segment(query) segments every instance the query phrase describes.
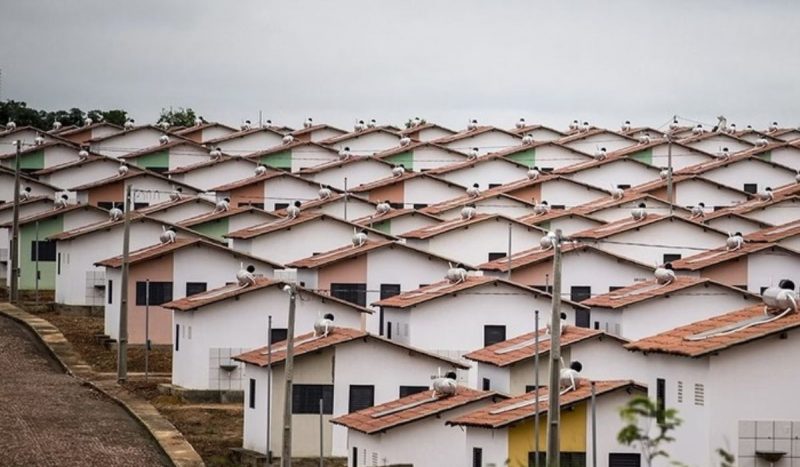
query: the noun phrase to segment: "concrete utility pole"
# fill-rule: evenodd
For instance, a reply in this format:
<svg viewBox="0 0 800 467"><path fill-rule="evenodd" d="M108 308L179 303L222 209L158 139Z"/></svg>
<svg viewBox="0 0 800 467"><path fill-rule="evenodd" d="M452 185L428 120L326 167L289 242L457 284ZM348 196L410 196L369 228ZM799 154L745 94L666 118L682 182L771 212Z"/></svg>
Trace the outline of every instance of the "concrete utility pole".
<svg viewBox="0 0 800 467"><path fill-rule="evenodd" d="M271 436L272 410L271 399L272 373L272 315L268 315L267 349L267 358L268 364L266 405L267 409L266 446L267 465L272 465Z"/></svg>
<svg viewBox="0 0 800 467"><path fill-rule="evenodd" d="M12 233L9 253L11 257L10 303L19 303L19 256L20 252L19 243L19 215L20 193L20 177L21 141L17 140L15 143L16 150L14 187Z"/></svg>
<svg viewBox="0 0 800 467"><path fill-rule="evenodd" d="M549 402L548 415L547 467L560 467L560 439L559 435L560 417L560 404L559 400L560 384L560 365L561 351L560 346L561 318L560 314L561 302L561 247L562 233L561 229L557 229L555 233L553 267L552 313L551 318L550 368L548 398Z"/></svg>
<svg viewBox="0 0 800 467"><path fill-rule="evenodd" d="M534 467L540 467L539 456L540 458L540 441L539 443L540 433L539 426L540 414L538 402L539 392L539 338L539 312L538 308L535 312L535 331L534 344L535 348L534 367L534 383L535 387L534 392L535 403L534 426L534 446L535 452Z"/></svg>
<svg viewBox="0 0 800 467"><path fill-rule="evenodd" d="M281 467L291 467L292 463L291 452L292 454L292 407L294 338L296 295L297 292L295 284L287 284L288 292L290 297L288 319L286 353L284 366L285 368L285 384L284 407L283 439L281 459Z"/></svg>
<svg viewBox="0 0 800 467"><path fill-rule="evenodd" d="M121 270L121 278L120 291L121 295L120 304L118 340L118 383L124 383L127 379L127 353L128 331L128 286L129 266L130 230L132 186L128 185L125 196L124 217L123 244L123 250Z"/></svg>
<svg viewBox="0 0 800 467"><path fill-rule="evenodd" d="M672 217L674 210L673 187L673 175L672 152L672 131L671 129L667 131L666 136L668 144L668 161L667 188L667 195L669 204L669 213ZM674 122L677 116L673 116L673 120Z"/></svg>

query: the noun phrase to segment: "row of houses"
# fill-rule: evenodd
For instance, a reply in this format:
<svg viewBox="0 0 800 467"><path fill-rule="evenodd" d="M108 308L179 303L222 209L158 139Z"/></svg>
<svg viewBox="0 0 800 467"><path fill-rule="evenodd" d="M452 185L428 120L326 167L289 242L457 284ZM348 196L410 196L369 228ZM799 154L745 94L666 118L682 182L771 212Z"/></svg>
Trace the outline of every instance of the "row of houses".
<svg viewBox="0 0 800 467"><path fill-rule="evenodd" d="M118 339L124 211L130 204L130 252L127 290L129 343L171 346L173 357L172 385L182 390L244 393L244 448L254 453L280 452L285 346L289 290L297 294L295 387L292 396L295 456L319 456L319 436L326 456L347 456L350 465L526 465L545 445L550 314L553 307L553 232L562 233L562 355L566 367L580 361L577 383L562 388L562 461L580 466L596 455L599 466L641 465L639 450L618 443L618 407L637 394L648 394L664 407L676 407L685 421L676 434L675 452L683 462L710 464L717 447L736 454L740 465L757 465L758 452L785 452L786 462L800 454L793 441L800 418L769 374L779 368L754 363L790 353L797 312L790 306L800 265L800 130L773 126L766 130L691 127L602 129L578 123L563 131L522 121L509 130L475 123L458 132L435 124L411 121L404 129L365 123L351 132L307 121L300 130L275 126L234 128L204 121L188 128L99 124L45 131L8 125L0 138L0 275L10 281L9 251L16 141L20 141L20 290L52 293L57 306L102 308L108 339ZM741 394L766 393L767 398L748 398L748 409L739 407ZM781 295L786 313L775 311L774 293ZM591 412L605 429L593 434ZM798 376L788 369L782 380L789 384Z"/></svg>

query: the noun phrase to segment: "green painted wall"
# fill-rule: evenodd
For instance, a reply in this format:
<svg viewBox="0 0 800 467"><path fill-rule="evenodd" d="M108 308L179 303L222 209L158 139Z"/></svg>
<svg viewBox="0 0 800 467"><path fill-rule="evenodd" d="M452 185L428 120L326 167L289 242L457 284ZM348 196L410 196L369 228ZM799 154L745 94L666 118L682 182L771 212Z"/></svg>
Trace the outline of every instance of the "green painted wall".
<svg viewBox="0 0 800 467"><path fill-rule="evenodd" d="M40 170L44 168L44 150L39 150L34 152L23 155L20 161L20 168L23 170Z"/></svg>
<svg viewBox="0 0 800 467"><path fill-rule="evenodd" d="M647 164L652 165L652 157L653 159L652 149L645 149L647 150L640 151L631 155L630 158L643 162Z"/></svg>
<svg viewBox="0 0 800 467"><path fill-rule="evenodd" d="M387 157L385 160L394 164L403 165L407 171L414 171L413 162L413 151L407 151Z"/></svg>
<svg viewBox="0 0 800 467"><path fill-rule="evenodd" d="M276 153L264 156L262 156L260 161L263 165L279 169L287 170L291 170L292 166L292 154L291 150L287 150Z"/></svg>
<svg viewBox="0 0 800 467"><path fill-rule="evenodd" d="M383 220L385 221L378 222L371 225L372 228L379 231L389 234L391 233L391 220Z"/></svg>
<svg viewBox="0 0 800 467"><path fill-rule="evenodd" d="M224 237L229 231L229 218L224 218L222 219L218 219L191 227L191 229L200 233L225 241Z"/></svg>
<svg viewBox="0 0 800 467"><path fill-rule="evenodd" d="M517 162L531 167L535 166L535 150L536 149L533 148L523 151L507 156L508 158Z"/></svg>
<svg viewBox="0 0 800 467"><path fill-rule="evenodd" d="M760 157L761 158L766 161L771 161L771 151L767 151L759 155Z"/></svg>
<svg viewBox="0 0 800 467"><path fill-rule="evenodd" d="M165 150L145 155L136 159L136 164L140 167L150 169L158 168L163 169L169 169L169 152Z"/></svg>
<svg viewBox="0 0 800 467"><path fill-rule="evenodd" d="M28 223L20 227L20 264L21 272L19 290L35 290L36 286L36 267L32 253L33 243L37 237L37 231L35 223ZM39 290L54 290L57 261L43 261L39 260L39 270L40 274L39 285ZM38 237L40 241L45 240L48 236L63 232L63 216L59 215L39 222L38 229Z"/></svg>

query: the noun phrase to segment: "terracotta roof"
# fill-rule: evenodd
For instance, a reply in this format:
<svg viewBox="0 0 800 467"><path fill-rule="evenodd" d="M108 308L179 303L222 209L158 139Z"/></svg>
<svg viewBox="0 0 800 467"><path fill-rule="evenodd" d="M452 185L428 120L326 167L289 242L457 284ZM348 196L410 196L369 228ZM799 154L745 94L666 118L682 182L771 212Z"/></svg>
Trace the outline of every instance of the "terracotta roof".
<svg viewBox="0 0 800 467"><path fill-rule="evenodd" d="M426 122L417 126L412 126L401 130L400 135L407 135L415 133L423 130L428 129L436 128L444 130L453 134L457 132L449 128L433 123Z"/></svg>
<svg viewBox="0 0 800 467"><path fill-rule="evenodd" d="M120 164L116 159L106 156L90 153L89 157L73 160L55 165L33 172L33 175L38 176L47 175L66 169L76 167L81 167L87 164L99 161L105 161Z"/></svg>
<svg viewBox="0 0 800 467"><path fill-rule="evenodd" d="M699 135L692 135L688 137L681 139L680 142L687 145L696 142L705 140L714 137L718 136L727 137L749 146L754 146L754 144L744 139L738 137L734 135L728 133L716 132L705 132Z"/></svg>
<svg viewBox="0 0 800 467"><path fill-rule="evenodd" d="M763 200L755 197L746 201L733 206L706 214L705 219L711 219L733 213L738 213L742 214L751 212L758 209L764 209L791 198L795 198L800 192L800 183L793 183L775 188L772 190L773 195L772 199L767 199Z"/></svg>
<svg viewBox="0 0 800 467"><path fill-rule="evenodd" d="M24 225L33 222L40 221L53 217L62 215L66 213L78 210L92 210L104 213L108 213L105 210L92 205L80 204L70 204L63 208L46 210L29 216L19 218L19 224ZM2 228L11 227L12 222L10 221L1 225ZM13 206L13 203L4 203L9 204Z"/></svg>
<svg viewBox="0 0 800 467"><path fill-rule="evenodd" d="M432 219L441 222L442 219L426 212L408 208L410 209L391 209L386 213L379 215L375 214L359 218L352 221L353 223L361 225L369 225L376 222L380 222L408 215L415 216L413 215L418 215Z"/></svg>
<svg viewBox="0 0 800 467"><path fill-rule="evenodd" d="M695 174L677 174L673 176L673 184L676 185L682 182L692 180L698 181L709 184L717 188L733 191L750 197L752 194L743 191L714 181ZM648 192L666 187L668 182L666 179L659 179L631 187L631 191Z"/></svg>
<svg viewBox="0 0 800 467"><path fill-rule="evenodd" d="M135 212L143 214L150 214L185 204L192 203L197 203L204 204L212 208L216 205L209 200L200 196L188 195L182 195L180 200L174 201L170 199L135 210Z"/></svg>
<svg viewBox="0 0 800 467"><path fill-rule="evenodd" d="M318 254L302 259L287 264L287 267L303 269L309 269L318 267L337 262L344 259L360 256L366 253L383 247L393 243L389 240L381 239L376 240L368 239L363 245L357 246L350 244L333 250Z"/></svg>
<svg viewBox="0 0 800 467"><path fill-rule="evenodd" d="M614 198L610 196L602 198L574 207L571 211L588 214L605 209L612 208L628 203L641 200L656 202L669 205L669 203L654 196L649 194L630 190L624 190L622 198ZM688 213L689 211L680 206L674 206L674 211L679 212Z"/></svg>
<svg viewBox="0 0 800 467"><path fill-rule="evenodd" d="M48 196L42 195L36 195L32 196L26 200L20 200L20 207L29 204L33 204L42 201L46 201L53 205L54 201L53 198ZM14 201L9 201L4 203L0 203L0 211L9 210L14 208Z"/></svg>
<svg viewBox="0 0 800 467"><path fill-rule="evenodd" d="M536 225L540 223L562 218L567 217L569 218L574 217L585 219L601 224L607 224L608 222L604 220L592 217L585 213L577 212L573 209L552 209L544 214L529 214L524 216L518 217L518 220L524 223L532 225Z"/></svg>
<svg viewBox="0 0 800 467"><path fill-rule="evenodd" d="M205 147L193 141L182 138L169 140L169 143L150 146L119 156L119 159L125 160L132 159L159 152L179 146L185 145L206 151Z"/></svg>
<svg viewBox="0 0 800 467"><path fill-rule="evenodd" d="M647 213L645 218L641 220L636 220L631 217L613 222L608 224L583 231L571 235L572 238L599 239L604 239L614 235L661 222L681 222L693 225L705 231L709 231L717 233L721 235L726 235L725 233L717 229L689 219L675 215L670 216L650 213Z"/></svg>
<svg viewBox="0 0 800 467"><path fill-rule="evenodd" d="M609 164L621 162L636 164L653 171L657 171L660 170L656 167L623 154L618 155L614 152L607 154L605 159L593 159L585 162L568 165L555 170L553 173L558 174L573 174L588 169ZM619 151L624 151L624 149Z"/></svg>
<svg viewBox="0 0 800 467"><path fill-rule="evenodd" d="M389 168L393 167L393 164L382 160L372 156L360 156L354 155L344 159L337 159L301 169L296 173L303 174L315 174L329 169L347 166L354 164L363 162L381 164Z"/></svg>
<svg viewBox="0 0 800 467"><path fill-rule="evenodd" d="M627 344L626 348L647 353L663 353L689 357L700 357L769 336L800 327L800 314L792 313L772 322L756 325L723 335L714 336L699 340L689 340L690 337L713 330L718 330L759 317L764 317L765 306L760 304L680 327Z"/></svg>
<svg viewBox="0 0 800 467"><path fill-rule="evenodd" d="M521 136L506 130L492 126L479 126L473 130L466 130L447 136L433 140L434 143L444 145L478 135L494 131L503 133L520 139L521 144Z"/></svg>
<svg viewBox="0 0 800 467"><path fill-rule="evenodd" d="M284 282L262 277L256 277L256 281L254 285L244 287L240 286L236 283L225 286L169 302L161 305L162 307L181 311L188 311L236 297L255 291L274 286L284 286ZM319 298L344 305L362 313L374 313L369 309L335 297L319 293L313 290L297 286L297 290L302 293L315 296Z"/></svg>
<svg viewBox="0 0 800 467"><path fill-rule="evenodd" d="M421 172L408 171L399 176L390 176L380 179L362 184L352 188L349 191L356 193L361 193L370 191L375 189L405 181L413 178L422 177L431 177Z"/></svg>
<svg viewBox="0 0 800 467"><path fill-rule="evenodd" d="M324 206L344 200L345 195L337 192L339 190L333 187L329 187L332 192L331 196L327 198L317 198L302 202L300 206L301 211L310 211L315 210ZM361 195L348 194L347 198L350 203L359 202L371 205L374 208L378 204ZM286 215L286 208L282 208L271 212L281 217Z"/></svg>
<svg viewBox="0 0 800 467"><path fill-rule="evenodd" d="M414 150L423 147L431 147L460 157L464 159L468 158L467 154L449 148L445 146L439 145L429 141L425 141L421 142L417 141L412 141L409 145L403 146L398 146L375 153L372 157L381 159L385 159L391 156Z"/></svg>
<svg viewBox="0 0 800 467"><path fill-rule="evenodd" d="M220 158L204 160L194 164L183 166L164 172L165 174L170 175L187 173L202 168L213 167L224 163L233 162L239 163L240 162L249 163L253 165L253 170L257 165L256 163L246 158L240 157L236 157L223 154Z"/></svg>
<svg viewBox="0 0 800 467"><path fill-rule="evenodd" d="M496 153L489 153L473 159L467 159L462 161L449 164L429 170L428 173L439 175L448 173L465 168L471 168L484 163L494 161L499 161L507 163L511 165L526 169L528 168L528 166L512 159L507 158L500 154Z"/></svg>
<svg viewBox="0 0 800 467"><path fill-rule="evenodd" d="M267 168L267 171L263 174L253 176L214 187L208 191L227 192L250 185L256 183L283 176L288 175L287 173Z"/></svg>
<svg viewBox="0 0 800 467"><path fill-rule="evenodd" d="M764 159L757 154L753 154L748 151L744 151L732 155L726 158L717 158L713 160L685 167L674 173L679 175L688 174L701 174L715 169L732 165L745 161L755 162L757 164L762 164L794 173L794 169L788 167L781 164Z"/></svg>
<svg viewBox="0 0 800 467"><path fill-rule="evenodd" d="M109 219L90 224L74 229L47 237L51 240L66 240L78 237L85 234L123 224L124 219L113 221ZM131 221L141 220L145 219L145 216L139 213L133 212L131 214Z"/></svg>
<svg viewBox="0 0 800 467"><path fill-rule="evenodd" d="M317 211L310 211L302 212L294 219L282 218L266 223L232 232L226 235L226 237L244 239L250 238L290 228L316 219L327 220L331 220L337 222L347 223L349 222L322 213Z"/></svg>
<svg viewBox="0 0 800 467"><path fill-rule="evenodd" d="M216 144L236 139L260 132L271 133L283 137L284 134L272 128L268 127L260 127L256 126L248 130L243 130L211 140L205 142L204 144L210 147Z"/></svg>
<svg viewBox="0 0 800 467"><path fill-rule="evenodd" d="M436 215L471 204L492 199L497 199L499 203L511 201L532 209L535 205L532 203L510 195L492 190L485 190L475 197L466 194L439 203L433 204L421 209L426 213Z"/></svg>
<svg viewBox="0 0 800 467"><path fill-rule="evenodd" d="M745 236L745 240L749 242L775 242L800 234L800 219L792 222L754 232Z"/></svg>
<svg viewBox="0 0 800 467"><path fill-rule="evenodd" d="M617 133L627 136L630 136L637 133L642 132L653 133L654 137L664 137L666 133L663 131L651 127L645 126L640 127L633 127L627 130L621 130Z"/></svg>
<svg viewBox="0 0 800 467"><path fill-rule="evenodd" d="M607 134L617 136L622 139L627 139L633 143L637 143L636 139L629 136L619 134L611 130L600 128L592 128L587 131L580 131L572 133L556 141L562 144L580 140L596 135Z"/></svg>
<svg viewBox="0 0 800 467"><path fill-rule="evenodd" d="M747 291L705 278L679 275L671 283L663 285L658 283L655 279L637 283L608 293L592 297L582 302L586 306L616 309L643 302L654 298L680 294L681 292L696 286L707 288L711 286L718 286L729 290L734 294L749 298L757 299L757 296Z"/></svg>
<svg viewBox="0 0 800 467"><path fill-rule="evenodd" d="M294 353L295 357L359 339L370 340L409 350L410 352L439 360L462 369L468 369L470 365L429 352L411 347L361 330L337 326L331 329L326 336L316 337L314 332L307 333L295 337L294 346ZM234 357L232 359L261 367L269 366L268 346L264 346ZM286 340L272 344L271 364L281 364L286 358Z"/></svg>
<svg viewBox="0 0 800 467"><path fill-rule="evenodd" d="M152 171L140 169L133 166L129 166L129 171L124 175L116 175L90 183L70 188L70 191L82 191L117 182L121 180L127 180L144 176L148 176L157 179L159 179L169 184L189 189L195 192L200 192L197 188L185 183L174 180Z"/></svg>
<svg viewBox="0 0 800 467"><path fill-rule="evenodd" d="M445 412L487 399L505 398L506 397L490 391L481 391L458 385L455 395L439 396L432 390L420 392L400 399L375 406L332 419L331 422L367 434L373 434L433 416L439 416Z"/></svg>
<svg viewBox="0 0 800 467"><path fill-rule="evenodd" d="M337 152L329 147L320 144L316 142L308 141L295 140L288 144L279 144L256 152L250 153L243 157L252 160L257 160L264 156L283 152L290 149L294 149L300 147L309 146L326 151L332 154L337 154Z"/></svg>
<svg viewBox="0 0 800 467"><path fill-rule="evenodd" d="M672 265L675 270L681 270L696 271L715 265L765 250L772 249L779 249L785 251L790 251L798 255L798 253L781 247L777 245L768 243L749 243L745 242L741 248L734 250L729 250L725 247L717 248L703 252L671 262Z"/></svg>
<svg viewBox="0 0 800 467"><path fill-rule="evenodd" d="M499 367L503 367L535 357L536 350L535 339L535 333L531 332L474 351L463 355L466 359L489 364ZM562 348L593 338L602 338L606 337L621 342L629 341L607 334L602 331L579 327L571 325L564 329L560 337L560 343ZM550 336L545 328L538 331L539 337L539 342L538 346L540 358L545 357L549 354L551 342Z"/></svg>
<svg viewBox="0 0 800 467"><path fill-rule="evenodd" d="M552 258L554 251L552 248L544 250L540 246L532 249L521 251L511 255L511 269L513 270L517 268ZM506 257L495 260L486 262L478 266L479 269L485 270L505 272L509 270L509 258ZM587 246L581 246L574 242L565 242L562 246L561 253L566 253L578 248L592 248Z"/></svg>
<svg viewBox="0 0 800 467"><path fill-rule="evenodd" d="M212 211L180 221L177 224L189 228L197 225L215 220L230 217L241 214L250 213L259 214L269 218L278 219L278 216L251 206L246 206L242 207L232 207L225 211L216 212Z"/></svg>
<svg viewBox="0 0 800 467"><path fill-rule="evenodd" d="M321 144L325 145L329 145L356 138L366 135L380 132L381 133L387 133L400 138L397 132L389 129L383 126L378 126L373 128L368 128L362 131L355 131L320 141Z"/></svg>
<svg viewBox="0 0 800 467"><path fill-rule="evenodd" d="M547 130L558 134L565 137L565 133L561 131L555 129L541 124L531 124L525 126L522 128L513 128L508 131L520 135L524 135L530 132L541 129Z"/></svg>
<svg viewBox="0 0 800 467"><path fill-rule="evenodd" d="M454 230L463 228L490 220L506 222L516 224L531 230L535 230L544 233L544 230L538 227L523 223L516 219L500 215L494 214L479 213L474 215L471 219L466 220L461 218L450 220L431 226L425 227L400 234L399 237L415 239L428 239Z"/></svg>
<svg viewBox="0 0 800 467"><path fill-rule="evenodd" d="M533 391L480 409L446 422L449 425L457 425L490 428L502 428L534 417L536 412L536 405L540 415L547 414L549 407L548 396L548 388L542 386L537 393ZM647 390L645 386L630 380L619 380L615 381L595 381L595 396L599 397L620 390L634 389L643 392ZM560 406L562 410L578 403L583 402L591 398L591 385L589 381L583 381L576 390L567 392L559 397Z"/></svg>
<svg viewBox="0 0 800 467"><path fill-rule="evenodd" d="M586 188L595 191L606 193L610 193L609 189L606 189L570 178L562 175L550 173L550 174L541 175L535 179L530 179L526 178L510 182L484 191L490 193L508 193L516 190L554 181L561 181Z"/></svg>

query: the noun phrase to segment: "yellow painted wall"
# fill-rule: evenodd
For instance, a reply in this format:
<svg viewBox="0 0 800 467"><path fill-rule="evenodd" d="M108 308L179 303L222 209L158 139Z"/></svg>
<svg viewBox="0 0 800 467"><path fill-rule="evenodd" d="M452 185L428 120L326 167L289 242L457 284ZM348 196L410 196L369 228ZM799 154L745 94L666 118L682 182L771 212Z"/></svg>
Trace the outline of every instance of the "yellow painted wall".
<svg viewBox="0 0 800 467"><path fill-rule="evenodd" d="M587 422L587 404L583 402L574 406L570 410L561 410L560 442L560 449L564 452L586 452ZM518 425L509 428L508 435L508 443L509 467L528 467L528 453L534 451L533 430L533 418ZM546 416L540 416L539 445L542 452L546 450L548 420Z"/></svg>

